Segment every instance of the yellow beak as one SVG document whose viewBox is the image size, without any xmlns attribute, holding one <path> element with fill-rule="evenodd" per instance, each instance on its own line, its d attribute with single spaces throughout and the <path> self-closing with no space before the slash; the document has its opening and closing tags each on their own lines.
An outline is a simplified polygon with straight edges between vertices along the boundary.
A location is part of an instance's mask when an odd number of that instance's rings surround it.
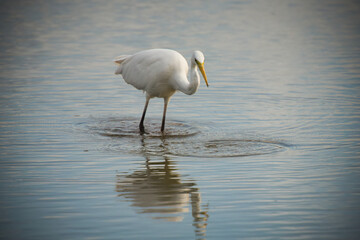
<svg viewBox="0 0 360 240">
<path fill-rule="evenodd" d="M 199 63 L 198 61 L 197 64 L 204 79 L 207 86 L 208 88 L 209 86 L 207 79 L 207 78 L 204 67 L 204 63 Z"/>
</svg>

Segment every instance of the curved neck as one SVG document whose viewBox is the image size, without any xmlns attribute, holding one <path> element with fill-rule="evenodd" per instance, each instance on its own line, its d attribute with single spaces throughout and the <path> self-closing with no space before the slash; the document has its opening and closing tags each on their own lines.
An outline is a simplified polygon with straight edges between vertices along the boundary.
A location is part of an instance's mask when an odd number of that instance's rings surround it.
<svg viewBox="0 0 360 240">
<path fill-rule="evenodd" d="M 192 59 L 191 63 L 191 67 L 189 76 L 190 80 L 191 81 L 187 81 L 187 84 L 181 88 L 179 90 L 184 93 L 190 95 L 194 94 L 197 90 L 200 84 L 200 79 L 198 71 L 198 68 L 195 62 Z"/>
</svg>

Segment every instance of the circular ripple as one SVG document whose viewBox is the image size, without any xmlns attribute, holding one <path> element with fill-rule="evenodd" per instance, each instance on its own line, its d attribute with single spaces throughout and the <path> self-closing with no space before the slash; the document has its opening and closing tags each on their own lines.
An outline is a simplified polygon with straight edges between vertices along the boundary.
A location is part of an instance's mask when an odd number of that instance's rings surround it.
<svg viewBox="0 0 360 240">
<path fill-rule="evenodd" d="M 176 143 L 168 144 L 169 147 L 168 152 L 174 155 L 186 156 L 193 157 L 204 157 L 208 158 L 215 157 L 241 157 L 248 156 L 261 155 L 273 153 L 281 151 L 287 148 L 286 144 L 280 142 L 268 140 L 254 139 L 212 139 L 214 140 L 199 141 L 195 141 L 188 143 Z"/>
<path fill-rule="evenodd" d="M 160 133 L 160 124 L 158 119 L 147 119 L 145 126 L 146 133 L 140 134 L 138 126 L 138 119 L 132 118 L 107 118 L 105 119 L 96 119 L 92 122 L 87 124 L 87 128 L 90 133 L 107 137 L 103 143 L 102 148 L 112 151 L 144 155 L 146 158 L 148 155 L 165 156 L 176 156 L 199 157 L 211 158 L 234 157 L 240 157 L 269 154 L 286 150 L 289 146 L 282 142 L 274 140 L 269 140 L 269 138 L 249 135 L 239 132 L 219 132 L 220 130 L 212 128 L 210 129 L 194 127 L 196 124 L 189 124 L 178 121 L 167 121 L 166 130 L 165 134 Z"/>
<path fill-rule="evenodd" d="M 139 120 L 132 118 L 110 118 L 96 121 L 93 124 L 89 125 L 89 129 L 94 132 L 103 136 L 124 138 L 122 137 L 134 137 L 138 138 L 140 134 L 139 127 Z M 180 138 L 192 136 L 196 135 L 200 131 L 195 127 L 191 126 L 183 122 L 177 121 L 168 120 L 166 124 L 165 134 L 161 134 L 160 127 L 161 121 L 153 119 L 146 119 L 145 124 L 145 131 L 144 135 L 148 137 L 153 137 L 157 138 L 161 137 L 172 138 Z"/>
</svg>

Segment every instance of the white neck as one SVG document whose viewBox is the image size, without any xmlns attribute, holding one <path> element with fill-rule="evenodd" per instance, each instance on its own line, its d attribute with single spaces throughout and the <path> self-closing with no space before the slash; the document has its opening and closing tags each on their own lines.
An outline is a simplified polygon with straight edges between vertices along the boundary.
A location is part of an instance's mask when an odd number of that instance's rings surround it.
<svg viewBox="0 0 360 240">
<path fill-rule="evenodd" d="M 178 90 L 188 95 L 190 95 L 194 94 L 197 90 L 200 84 L 200 76 L 199 76 L 197 64 L 196 64 L 194 59 L 192 57 L 191 62 L 191 67 L 189 76 L 190 80 L 189 82 L 186 78 L 186 81 L 187 83 L 180 87 L 180 85 Z"/>
</svg>

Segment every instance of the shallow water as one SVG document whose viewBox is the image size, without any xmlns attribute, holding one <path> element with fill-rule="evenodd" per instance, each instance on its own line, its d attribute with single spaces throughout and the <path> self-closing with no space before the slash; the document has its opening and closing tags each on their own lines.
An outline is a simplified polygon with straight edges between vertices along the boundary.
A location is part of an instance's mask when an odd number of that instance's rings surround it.
<svg viewBox="0 0 360 240">
<path fill-rule="evenodd" d="M 163 2 L 121 1 L 1 1 L 0 6 L 0 106 L 0 239 L 356 239 L 359 234 L 360 210 L 360 161 L 360 5 L 355 1 L 219 1 Z M 197 93 L 191 97 L 177 92 L 169 104 L 165 134 L 160 133 L 163 99 L 151 99 L 145 123 L 146 134 L 139 134 L 138 125 L 145 101 L 144 95 L 114 75 L 115 65 L 110 61 L 116 56 L 156 47 L 176 49 L 188 58 L 194 49 L 203 50 L 206 59 L 205 66 L 210 86 L 206 88 L 203 80 Z"/>
<path fill-rule="evenodd" d="M 141 133 L 139 129 L 139 120 L 134 118 L 125 118 L 121 119 L 113 117 L 109 117 L 104 119 L 93 119 L 87 123 L 87 126 L 81 126 L 86 123 L 79 123 L 77 127 L 83 127 L 85 132 L 106 137 L 103 142 L 108 144 L 104 146 L 107 150 L 116 151 L 124 153 L 139 154 L 146 152 L 146 154 L 178 157 L 179 156 L 212 158 L 235 157 L 259 155 L 273 153 L 277 151 L 285 150 L 291 145 L 272 139 L 267 139 L 263 136 L 250 135 L 244 132 L 226 132 L 222 129 L 220 132 L 216 129 L 209 127 L 203 127 L 194 122 L 186 123 L 178 121 L 168 121 L 166 125 L 166 130 L 164 134 L 160 130 L 159 120 L 153 119 L 147 119 L 145 133 Z"/>
</svg>

